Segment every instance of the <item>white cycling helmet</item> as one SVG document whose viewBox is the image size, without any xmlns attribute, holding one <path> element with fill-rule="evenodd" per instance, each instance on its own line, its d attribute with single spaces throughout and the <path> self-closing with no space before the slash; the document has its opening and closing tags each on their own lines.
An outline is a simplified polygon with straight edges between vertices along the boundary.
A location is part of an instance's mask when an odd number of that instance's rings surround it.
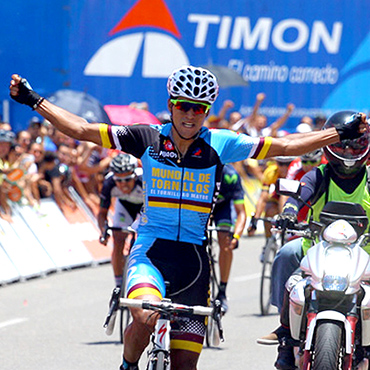
<svg viewBox="0 0 370 370">
<path fill-rule="evenodd" d="M 174 98 L 182 96 L 181 97 L 213 104 L 217 97 L 218 96 L 219 88 L 216 78 L 212 73 L 205 69 L 198 67 L 188 66 L 184 66 L 172 72 L 172 73 L 168 79 L 167 88 L 169 95 Z"/>
<path fill-rule="evenodd" d="M 138 164 L 138 163 L 137 159 L 133 156 L 129 154 L 125 153 L 119 153 L 118 155 L 113 158 L 110 164 L 110 170 L 117 174 L 125 173 L 126 172 L 133 171 L 137 168 Z"/>
</svg>

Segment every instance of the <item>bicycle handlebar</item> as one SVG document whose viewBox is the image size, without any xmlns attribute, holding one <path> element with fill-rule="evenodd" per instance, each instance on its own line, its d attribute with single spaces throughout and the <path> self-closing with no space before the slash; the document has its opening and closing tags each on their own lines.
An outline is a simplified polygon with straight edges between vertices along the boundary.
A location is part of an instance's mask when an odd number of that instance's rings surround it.
<svg viewBox="0 0 370 370">
<path fill-rule="evenodd" d="M 119 298 L 121 289 L 117 288 L 113 290 L 110 309 L 103 326 L 106 330 L 106 335 L 111 335 L 114 329 L 115 315 L 119 307 L 124 307 L 148 309 L 159 312 L 164 312 L 169 314 L 180 313 L 191 315 L 211 316 L 216 321 L 220 336 L 220 340 L 224 342 L 223 329 L 221 323 L 221 303 L 216 300 L 213 307 L 207 307 L 198 305 L 190 306 L 175 303 L 168 301 L 154 301 L 134 299 L 124 298 Z"/>
<path fill-rule="evenodd" d="M 106 242 L 109 238 L 110 237 L 109 230 L 116 231 L 121 231 L 125 233 L 135 234 L 137 232 L 130 226 L 126 228 L 121 227 L 117 227 L 109 226 L 107 222 L 105 222 L 104 229 L 101 236 L 100 236 L 99 240 L 101 244 L 105 244 Z"/>
</svg>

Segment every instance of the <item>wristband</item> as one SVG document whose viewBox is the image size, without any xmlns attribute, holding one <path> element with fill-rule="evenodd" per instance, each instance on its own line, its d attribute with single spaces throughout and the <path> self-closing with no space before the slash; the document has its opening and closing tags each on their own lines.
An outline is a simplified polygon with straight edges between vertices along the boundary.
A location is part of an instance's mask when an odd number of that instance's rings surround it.
<svg viewBox="0 0 370 370">
<path fill-rule="evenodd" d="M 239 241 L 240 237 L 240 235 L 235 233 L 233 234 L 233 238 Z"/>
</svg>

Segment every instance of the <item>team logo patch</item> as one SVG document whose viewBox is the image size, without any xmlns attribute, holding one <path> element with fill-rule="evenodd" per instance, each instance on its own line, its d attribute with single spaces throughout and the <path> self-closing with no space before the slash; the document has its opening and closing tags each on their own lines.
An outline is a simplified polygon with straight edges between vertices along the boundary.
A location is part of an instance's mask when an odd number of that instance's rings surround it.
<svg viewBox="0 0 370 370">
<path fill-rule="evenodd" d="M 202 150 L 199 148 L 197 148 L 193 151 L 192 156 L 195 157 L 201 158 Z"/>
<path fill-rule="evenodd" d="M 164 148 L 169 151 L 173 151 L 174 149 L 174 147 L 171 141 L 169 140 L 165 140 L 164 143 Z"/>
</svg>

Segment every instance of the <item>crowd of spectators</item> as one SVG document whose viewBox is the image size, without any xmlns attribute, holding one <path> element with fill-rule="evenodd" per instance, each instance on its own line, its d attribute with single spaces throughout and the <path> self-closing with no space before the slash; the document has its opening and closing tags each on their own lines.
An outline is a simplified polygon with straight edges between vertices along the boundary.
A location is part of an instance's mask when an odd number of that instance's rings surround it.
<svg viewBox="0 0 370 370">
<path fill-rule="evenodd" d="M 39 210 L 40 199 L 53 197 L 62 210 L 66 207 L 75 209 L 76 205 L 69 189 L 73 187 L 91 211 L 96 215 L 100 201 L 99 196 L 102 184 L 111 160 L 118 153 L 97 146 L 88 142 L 78 142 L 57 130 L 47 121 L 35 116 L 31 118 L 26 129 L 13 133 L 11 125 L 0 121 L 0 170 L 2 174 L 0 178 L 0 216 L 11 222 L 11 209 L 9 205 L 9 199 L 15 200 L 11 196 L 11 191 L 17 188 L 21 191 L 20 201 Z M 295 108 L 293 104 L 287 104 L 285 113 L 269 125 L 266 115 L 260 114 L 260 108 L 265 99 L 265 93 L 258 93 L 251 114 L 244 118 L 236 108 L 231 100 L 225 100 L 219 112 L 209 116 L 205 124 L 209 127 L 227 129 L 245 133 L 252 136 L 280 136 L 287 133 L 283 128 Z M 266 163 L 249 159 L 234 165 L 244 181 L 253 178 L 261 180 Z M 303 116 L 297 128 L 297 132 L 306 132 L 311 130 L 320 129 L 325 121 L 325 117 L 320 116 L 313 118 Z M 156 117 L 163 123 L 169 122 L 170 118 L 168 112 L 159 112 Z M 11 174 L 15 169 L 22 170 L 17 172 L 18 176 L 15 181 Z M 140 109 L 150 110 L 148 106 L 140 103 Z"/>
</svg>

